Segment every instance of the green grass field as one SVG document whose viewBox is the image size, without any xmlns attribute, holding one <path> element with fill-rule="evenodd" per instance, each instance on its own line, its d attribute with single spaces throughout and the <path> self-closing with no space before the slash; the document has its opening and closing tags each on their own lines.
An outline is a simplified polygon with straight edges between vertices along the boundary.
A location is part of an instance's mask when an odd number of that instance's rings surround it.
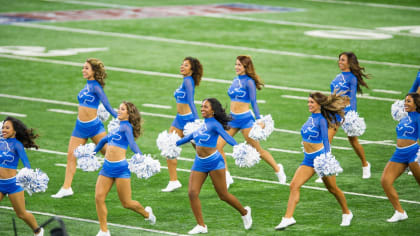
<svg viewBox="0 0 420 236">
<path fill-rule="evenodd" d="M 204 219 L 211 235 L 416 235 L 420 230 L 420 187 L 411 175 L 404 174 L 394 183 L 409 218 L 405 221 L 393 224 L 385 222 L 394 212 L 381 187 L 380 178 L 384 167 L 394 151 L 396 122 L 390 116 L 390 107 L 394 100 L 403 98 L 410 88 L 420 66 L 420 2 L 415 0 L 369 0 L 373 5 L 360 1 L 252 1 L 242 0 L 241 3 L 302 9 L 303 11 L 232 14 L 217 16 L 190 15 L 134 19 L 83 20 L 58 22 L 33 22 L 21 24 L 0 24 L 0 120 L 9 113 L 26 114 L 21 120 L 30 127 L 36 128 L 41 137 L 37 141 L 43 151 L 27 151 L 33 168 L 41 168 L 51 178 L 46 192 L 25 196 L 27 209 L 34 212 L 39 224 L 46 221 L 52 214 L 62 216 L 70 235 L 96 235 L 99 228 L 95 207 L 94 194 L 97 173 L 77 171 L 73 184 L 74 196 L 62 199 L 50 198 L 63 184 L 65 168 L 66 158 L 67 146 L 77 115 L 48 111 L 53 108 L 77 112 L 77 95 L 86 82 L 81 75 L 82 63 L 89 57 L 100 58 L 105 64 L 109 75 L 105 91 L 112 106 L 117 108 L 122 100 L 132 101 L 144 114 L 144 135 L 136 141 L 144 153 L 151 153 L 166 168 L 166 160 L 160 156 L 155 143 L 158 133 L 169 128 L 172 118 L 177 112 L 172 92 L 180 85 L 179 66 L 185 56 L 198 57 L 204 66 L 204 79 L 195 93 L 196 102 L 208 97 L 216 97 L 224 104 L 229 105 L 227 90 L 235 75 L 234 66 L 236 56 L 243 54 L 252 56 L 257 73 L 263 78 L 267 86 L 257 94 L 261 114 L 272 114 L 277 129 L 267 141 L 262 142 L 262 147 L 301 152 L 301 138 L 298 132 L 309 115 L 305 100 L 310 90 L 329 91 L 330 82 L 339 72 L 336 62 L 338 54 L 343 51 L 354 51 L 372 79 L 367 81 L 370 89 L 364 89 L 364 96 L 358 99 L 358 111 L 365 120 L 368 128 L 362 138 L 367 160 L 372 164 L 372 178 L 363 181 L 361 164 L 341 129 L 333 142 L 333 152 L 345 171 L 337 177 L 338 186 L 345 192 L 349 207 L 355 216 L 350 227 L 340 227 L 341 211 L 334 197 L 312 178 L 301 191 L 301 199 L 294 214 L 297 224 L 281 232 L 274 230 L 286 210 L 289 193 L 289 186 L 277 184 L 272 170 L 264 161 L 249 169 L 240 169 L 229 156 L 228 163 L 235 182 L 229 190 L 245 205 L 252 206 L 253 226 L 249 231 L 244 230 L 240 215 L 231 207 L 218 199 L 210 180 L 206 181 L 200 196 L 202 203 Z M 187 191 L 189 173 L 195 153 L 191 145 L 184 145 L 181 156 L 190 160 L 178 160 L 178 176 L 183 185 L 180 190 L 170 193 L 161 192 L 168 182 L 168 171 L 163 168 L 160 173 L 147 180 L 132 179 L 133 198 L 145 206 L 152 206 L 157 218 L 157 225 L 151 226 L 142 217 L 122 207 L 114 186 L 107 199 L 109 229 L 113 235 L 139 235 L 186 234 L 196 223 L 190 208 Z M 173 1 L 91 0 L 87 2 L 28 0 L 0 0 L 0 20 L 3 13 L 107 9 L 130 6 L 135 7 L 184 6 L 231 3 L 237 1 L 213 0 L 201 1 L 183 0 Z M 7 46 L 20 46 L 45 47 L 47 51 L 71 48 L 106 48 L 101 51 L 86 52 L 65 56 L 36 56 L 13 54 L 3 49 Z M 363 31 L 392 35 L 392 38 L 371 40 L 326 38 L 309 36 L 304 33 L 312 30 Z M 271 150 L 273 157 L 284 165 L 289 184 L 304 154 Z M 0 235 L 13 235 L 12 217 L 16 217 L 6 197 L 0 204 Z M 417 31 L 403 30 L 399 32 L 379 29 L 379 27 L 417 26 Z M 18 235 L 31 235 L 30 228 L 17 218 Z M 150 107 L 142 104 L 167 105 L 170 109 Z M 237 134 L 236 141 L 243 141 L 243 137 Z M 232 148 L 227 145 L 225 150 L 231 153 Z"/>
</svg>

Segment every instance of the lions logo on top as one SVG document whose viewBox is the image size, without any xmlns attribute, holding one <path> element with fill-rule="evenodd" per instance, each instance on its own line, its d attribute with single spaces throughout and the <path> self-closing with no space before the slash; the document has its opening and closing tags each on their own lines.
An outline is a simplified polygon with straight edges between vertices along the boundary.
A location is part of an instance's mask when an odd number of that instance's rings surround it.
<svg viewBox="0 0 420 236">
<path fill-rule="evenodd" d="M 314 121 L 312 117 L 309 117 L 308 121 L 304 124 L 302 133 L 303 132 L 305 134 L 309 133 L 308 138 L 308 140 L 311 140 L 313 138 L 318 138 L 319 136 L 319 132 L 312 129 L 315 127 Z"/>
<path fill-rule="evenodd" d="M 84 102 L 82 103 L 92 102 L 96 99 L 94 98 L 96 97 L 89 95 L 89 89 L 87 84 L 80 92 L 78 97 L 80 97 L 78 98 Z"/>
<path fill-rule="evenodd" d="M 181 99 L 185 98 L 186 94 L 182 89 L 182 83 L 181 86 L 177 89 L 175 90 L 174 95 L 178 101 L 179 98 L 180 99 Z"/>
<path fill-rule="evenodd" d="M 409 124 L 412 124 L 412 120 L 411 120 L 410 116 L 407 116 L 403 118 L 397 126 L 398 131 L 403 131 L 403 132 L 402 136 L 407 136 L 411 135 L 415 132 L 415 128 Z"/>
<path fill-rule="evenodd" d="M 10 154 L 11 150 L 8 143 L 7 144 L 6 140 L 0 137 L 0 160 L 2 165 L 10 165 L 6 162 L 12 163 L 14 160 L 14 155 L 12 155 Z"/>
<path fill-rule="evenodd" d="M 342 92 L 346 92 L 350 90 L 350 88 L 346 85 L 346 81 L 344 76 L 341 74 L 339 74 L 336 79 L 331 83 L 333 83 L 334 91 L 336 91 L 336 93 Z"/>
<path fill-rule="evenodd" d="M 204 144 L 201 142 L 205 142 L 209 140 L 210 139 L 210 135 L 204 132 L 208 131 L 207 130 L 206 124 L 203 124 L 200 128 L 196 130 L 193 134 L 194 139 L 198 138 L 199 139 L 198 144 Z"/>
<path fill-rule="evenodd" d="M 237 77 L 236 77 L 233 82 L 231 86 L 228 91 L 229 95 L 236 94 L 235 97 L 236 99 L 245 97 L 245 96 L 247 93 L 242 86 L 240 79 Z"/>
</svg>

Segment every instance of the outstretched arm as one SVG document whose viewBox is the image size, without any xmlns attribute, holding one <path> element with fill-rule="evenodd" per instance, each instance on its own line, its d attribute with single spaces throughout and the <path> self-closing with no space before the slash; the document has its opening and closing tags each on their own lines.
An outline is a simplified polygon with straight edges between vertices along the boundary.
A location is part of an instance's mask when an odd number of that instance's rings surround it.
<svg viewBox="0 0 420 236">
<path fill-rule="evenodd" d="M 108 141 L 108 136 L 104 136 L 106 137 L 103 137 L 97 145 L 94 151 L 96 153 L 98 153 Z"/>
<path fill-rule="evenodd" d="M 176 142 L 176 146 L 179 146 L 184 144 L 188 142 L 193 139 L 193 133 L 190 134 L 186 136 L 185 136 L 181 139 Z"/>
<path fill-rule="evenodd" d="M 415 80 L 410 90 L 409 89 L 410 94 L 412 92 L 417 92 L 420 85 L 420 71 L 419 71 Z"/>
<path fill-rule="evenodd" d="M 214 128 L 215 128 L 217 132 L 226 142 L 232 146 L 236 145 L 238 144 L 235 139 L 226 132 L 223 128 L 221 124 L 217 123 Z"/>
</svg>

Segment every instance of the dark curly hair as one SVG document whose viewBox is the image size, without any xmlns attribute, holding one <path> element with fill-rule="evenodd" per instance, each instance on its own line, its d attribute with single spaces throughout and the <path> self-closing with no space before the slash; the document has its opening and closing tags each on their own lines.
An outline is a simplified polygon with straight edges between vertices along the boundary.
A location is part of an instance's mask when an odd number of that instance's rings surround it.
<svg viewBox="0 0 420 236">
<path fill-rule="evenodd" d="M 223 108 L 220 102 L 215 98 L 207 98 L 202 101 L 207 101 L 210 103 L 211 107 L 214 112 L 214 117 L 218 122 L 222 124 L 223 128 L 226 130 L 230 129 L 229 125 L 228 127 L 228 122 L 232 120 L 232 118 L 231 116 L 226 114 L 225 109 L 226 108 Z"/>
<path fill-rule="evenodd" d="M 420 114 L 420 94 L 419 94 L 415 92 L 410 92 L 412 93 L 408 93 L 405 97 L 410 96 L 413 100 L 416 106 L 416 112 L 419 112 Z"/>
<path fill-rule="evenodd" d="M 105 85 L 105 81 L 107 77 L 107 74 L 105 70 L 105 66 L 104 66 L 103 62 L 98 59 L 94 58 L 90 58 L 85 61 L 90 64 L 94 73 L 94 78 L 104 89 Z"/>
<path fill-rule="evenodd" d="M 369 88 L 367 84 L 364 80 L 365 77 L 365 79 L 369 79 L 372 77 L 368 74 L 364 74 L 365 68 L 360 66 L 358 60 L 356 56 L 353 52 L 343 52 L 339 54 L 339 59 L 341 56 L 342 55 L 346 55 L 347 57 L 350 69 L 350 70 L 356 77 L 358 81 L 357 86 L 357 92 L 361 94 L 363 93 L 360 85 L 365 86 L 363 87 Z"/>
<path fill-rule="evenodd" d="M 40 135 L 34 133 L 34 129 L 30 128 L 27 128 L 25 124 L 21 121 L 13 117 L 9 116 L 4 119 L 4 122 L 9 121 L 11 122 L 16 133 L 15 137 L 18 140 L 22 143 L 25 148 L 31 148 L 33 147 L 37 149 L 40 147 L 33 141 Z"/>
<path fill-rule="evenodd" d="M 194 80 L 195 87 L 198 87 L 201 81 L 203 74 L 203 67 L 199 60 L 197 58 L 191 57 L 186 57 L 185 56 L 184 61 L 188 60 L 190 63 L 191 64 L 192 76 Z"/>
<path fill-rule="evenodd" d="M 135 139 L 136 139 L 141 136 L 142 132 L 142 119 L 140 113 L 134 104 L 130 102 L 124 101 L 123 100 L 123 104 L 126 106 L 129 117 L 129 121 L 132 126 L 133 130 L 133 135 Z"/>
</svg>

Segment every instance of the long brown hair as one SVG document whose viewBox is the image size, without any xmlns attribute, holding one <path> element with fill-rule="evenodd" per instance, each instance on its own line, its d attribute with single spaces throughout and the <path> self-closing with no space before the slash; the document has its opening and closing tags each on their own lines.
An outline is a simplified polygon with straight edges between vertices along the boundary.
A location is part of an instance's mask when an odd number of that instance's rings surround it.
<svg viewBox="0 0 420 236">
<path fill-rule="evenodd" d="M 136 140 L 142 133 L 142 119 L 140 114 L 138 110 L 134 104 L 130 102 L 123 101 L 123 104 L 126 106 L 129 117 L 129 121 L 132 126 L 133 130 L 133 135 Z"/>
<path fill-rule="evenodd" d="M 406 96 L 406 97 L 409 96 L 412 98 L 416 106 L 416 112 L 419 112 L 420 114 L 420 94 L 419 94 L 415 92 L 410 92 L 412 93 L 408 93 Z"/>
<path fill-rule="evenodd" d="M 40 147 L 34 141 L 39 135 L 34 133 L 34 129 L 30 128 L 27 128 L 25 124 L 21 121 L 13 117 L 9 116 L 5 118 L 4 122 L 9 121 L 11 122 L 16 133 L 15 135 L 16 139 L 20 141 L 26 149 L 27 148 L 31 148 L 33 147 L 37 149 Z"/>
<path fill-rule="evenodd" d="M 105 81 L 107 77 L 107 74 L 105 70 L 105 66 L 104 66 L 103 62 L 98 59 L 94 58 L 90 58 L 85 61 L 90 64 L 94 73 L 94 78 L 104 89 L 105 85 Z"/>
<path fill-rule="evenodd" d="M 264 85 L 264 84 L 261 78 L 256 74 L 251 57 L 250 56 L 242 55 L 241 55 L 236 57 L 236 59 L 240 61 L 240 63 L 244 66 L 245 70 L 245 73 L 255 81 L 256 87 L 259 90 L 261 90 Z"/>
<path fill-rule="evenodd" d="M 343 121 L 344 117 L 344 109 L 348 100 L 348 97 L 342 96 L 339 94 L 334 93 L 328 96 L 325 95 L 319 92 L 314 92 L 309 94 L 309 96 L 313 99 L 320 105 L 321 109 L 321 113 L 326 119 L 328 123 L 328 127 L 332 127 L 335 128 L 340 124 L 338 123 L 336 115 L 339 115 L 342 119 Z"/>
<path fill-rule="evenodd" d="M 183 61 L 187 60 L 189 61 L 191 65 L 191 69 L 193 73 L 192 72 L 192 76 L 194 80 L 195 87 L 198 87 L 201 81 L 203 74 L 203 67 L 199 60 L 196 58 L 191 57 L 187 57 L 183 59 L 185 60 Z"/>
<path fill-rule="evenodd" d="M 358 60 L 356 56 L 353 52 L 343 52 L 341 53 L 340 53 L 339 57 L 340 59 L 341 55 L 346 55 L 349 64 L 350 70 L 356 77 L 358 81 L 357 86 L 357 92 L 361 94 L 363 93 L 360 85 L 365 86 L 363 87 L 369 88 L 367 84 L 364 80 L 365 77 L 365 79 L 369 79 L 372 77 L 368 74 L 364 74 L 365 68 L 360 66 Z"/>
</svg>

